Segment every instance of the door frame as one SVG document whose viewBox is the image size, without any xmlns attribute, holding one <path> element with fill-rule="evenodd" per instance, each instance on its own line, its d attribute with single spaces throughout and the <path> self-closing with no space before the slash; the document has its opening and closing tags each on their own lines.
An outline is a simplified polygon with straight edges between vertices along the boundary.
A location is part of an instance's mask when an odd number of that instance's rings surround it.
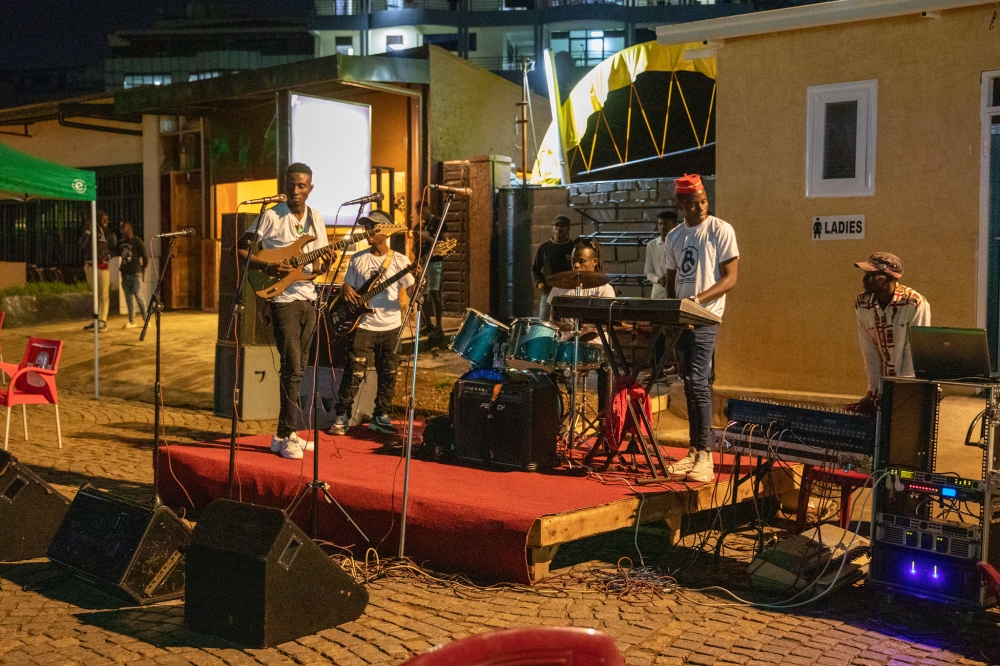
<svg viewBox="0 0 1000 666">
<path fill-rule="evenodd" d="M 1000 309 L 1000 293 L 991 295 L 989 291 L 989 273 L 991 268 L 989 264 L 991 244 L 1000 242 L 990 236 L 990 177 L 992 116 L 1000 114 L 1000 106 L 991 106 L 994 79 L 1000 79 L 1000 70 L 991 70 L 982 73 L 980 106 L 981 126 L 980 161 L 981 165 L 979 206 L 980 220 L 980 239 L 978 251 L 977 308 L 977 327 L 986 329 L 988 314 L 991 308 Z M 1000 352 L 991 351 L 991 361 L 994 368 L 1000 368 Z M 1000 270 L 1000 266 L 995 266 L 993 270 Z"/>
</svg>

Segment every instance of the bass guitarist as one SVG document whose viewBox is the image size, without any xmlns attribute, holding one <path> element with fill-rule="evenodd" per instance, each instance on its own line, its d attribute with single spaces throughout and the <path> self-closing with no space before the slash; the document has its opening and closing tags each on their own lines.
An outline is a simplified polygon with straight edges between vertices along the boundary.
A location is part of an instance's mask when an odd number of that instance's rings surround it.
<svg viewBox="0 0 1000 666">
<path fill-rule="evenodd" d="M 299 437 L 296 429 L 301 420 L 299 393 L 301 378 L 308 361 L 310 345 L 316 326 L 316 288 L 311 280 L 294 282 L 270 301 L 270 308 L 274 334 L 280 357 L 280 408 L 277 431 L 272 437 L 271 450 L 285 458 L 302 459 L 304 451 L 313 451 L 314 444 Z M 306 206 L 306 201 L 313 188 L 311 168 L 301 163 L 293 163 L 286 170 L 285 189 L 288 199 L 263 213 L 240 240 L 239 253 L 244 259 L 255 240 L 259 239 L 258 249 L 265 250 L 286 247 L 307 234 L 316 238 L 303 247 L 303 251 L 310 252 L 329 245 L 322 216 L 315 210 Z M 285 260 L 275 265 L 255 256 L 250 259 L 250 268 L 263 271 L 269 270 L 283 277 L 297 269 Z M 301 270 L 312 278 L 328 271 L 332 251 Z"/>
<path fill-rule="evenodd" d="M 411 299 L 415 276 L 419 277 L 420 267 L 416 266 L 411 273 L 405 274 L 366 304 L 375 311 L 363 317 L 348 341 L 348 358 L 351 366 L 349 375 L 345 375 L 340 384 L 334 421 L 328 430 L 328 434 L 341 435 L 346 433 L 355 397 L 367 370 L 369 358 L 373 358 L 377 374 L 377 391 L 374 412 L 369 426 L 372 430 L 392 434 L 396 432 L 389 415 L 393 399 L 399 358 L 393 348 L 402 323 L 399 297 L 401 289 L 407 289 Z M 344 281 L 341 297 L 355 305 L 359 304 L 364 294 L 383 280 L 404 271 L 411 263 L 407 255 L 390 250 L 385 234 L 379 234 L 370 241 L 370 249 L 355 253 L 350 260 Z"/>
</svg>

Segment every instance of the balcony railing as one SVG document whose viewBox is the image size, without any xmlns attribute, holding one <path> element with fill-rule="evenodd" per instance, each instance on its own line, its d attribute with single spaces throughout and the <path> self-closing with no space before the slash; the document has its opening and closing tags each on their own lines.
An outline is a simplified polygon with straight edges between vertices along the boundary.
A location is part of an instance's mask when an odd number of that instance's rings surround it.
<svg viewBox="0 0 1000 666">
<path fill-rule="evenodd" d="M 612 5 L 634 7 L 647 7 L 669 5 L 703 5 L 716 4 L 716 1 L 696 0 L 316 0 L 315 5 L 317 16 L 341 16 L 362 14 L 370 12 L 406 9 L 425 9 L 458 11 L 466 1 L 469 11 L 513 11 L 577 5 Z"/>
</svg>

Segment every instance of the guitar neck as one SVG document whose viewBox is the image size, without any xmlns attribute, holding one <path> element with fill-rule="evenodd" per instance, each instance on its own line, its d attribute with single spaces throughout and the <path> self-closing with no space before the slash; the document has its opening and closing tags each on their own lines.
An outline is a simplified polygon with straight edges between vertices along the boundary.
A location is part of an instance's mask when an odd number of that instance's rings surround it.
<svg viewBox="0 0 1000 666">
<path fill-rule="evenodd" d="M 360 304 L 365 305 L 373 298 L 387 289 L 393 284 L 408 274 L 412 272 L 415 264 L 411 264 L 391 277 L 377 284 L 368 290 L 360 299 Z"/>
<path fill-rule="evenodd" d="M 363 233 L 353 235 L 332 244 L 298 256 L 294 260 L 293 265 L 298 266 L 310 263 L 314 261 L 327 251 L 327 247 L 331 247 L 333 251 L 340 251 L 358 242 L 371 238 L 375 234 L 372 232 L 361 232 Z"/>
</svg>

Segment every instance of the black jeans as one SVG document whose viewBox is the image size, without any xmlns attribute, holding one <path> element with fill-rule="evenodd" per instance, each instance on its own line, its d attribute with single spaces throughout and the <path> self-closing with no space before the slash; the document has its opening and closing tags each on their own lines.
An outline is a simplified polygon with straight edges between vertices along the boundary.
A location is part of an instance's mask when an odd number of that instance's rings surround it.
<svg viewBox="0 0 1000 666">
<path fill-rule="evenodd" d="M 350 416 L 354 400 L 361 382 L 365 376 L 370 360 L 374 359 L 378 380 L 374 415 L 389 415 L 394 394 L 399 358 L 393 349 L 400 328 L 384 331 L 374 331 L 358 328 L 353 335 L 348 347 L 348 360 L 351 367 L 346 370 L 339 387 L 336 414 Z"/>
<path fill-rule="evenodd" d="M 299 401 L 299 389 L 302 375 L 309 359 L 310 345 L 316 326 L 315 304 L 311 301 L 298 300 L 294 301 L 270 304 L 273 323 L 273 330 L 280 357 L 280 408 L 277 431 L 278 437 L 286 437 L 298 429 L 301 419 L 301 409 Z"/>
</svg>

